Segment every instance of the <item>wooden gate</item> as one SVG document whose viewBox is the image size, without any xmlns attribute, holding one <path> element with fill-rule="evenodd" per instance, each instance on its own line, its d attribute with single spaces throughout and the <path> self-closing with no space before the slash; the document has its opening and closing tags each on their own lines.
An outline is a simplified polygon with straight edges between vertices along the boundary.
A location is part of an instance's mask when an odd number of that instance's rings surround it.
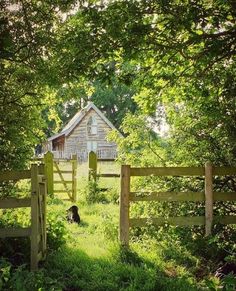
<svg viewBox="0 0 236 291">
<path fill-rule="evenodd" d="M 0 229 L 0 238 L 15 237 L 30 237 L 31 245 L 31 271 L 34 271 L 38 269 L 38 262 L 43 259 L 45 259 L 46 253 L 46 201 L 47 191 L 46 178 L 44 172 L 44 165 L 31 164 L 31 170 L 17 171 L 10 171 L 0 172 L 0 182 L 9 181 L 15 181 L 25 179 L 31 179 L 31 198 L 8 198 L 0 199 L 0 209 L 26 208 L 29 207 L 31 208 L 31 223 L 30 227 L 18 227 L 16 228 L 12 227 L 8 228 Z"/>
<path fill-rule="evenodd" d="M 44 156 L 43 160 L 45 164 L 45 171 L 47 179 L 47 190 L 49 196 L 53 197 L 55 193 L 66 193 L 71 201 L 76 202 L 77 198 L 77 155 L 73 155 L 71 159 L 54 159 L 53 153 L 48 151 Z M 60 186 L 59 188 L 55 186 Z"/>
<path fill-rule="evenodd" d="M 54 185 L 58 185 L 62 186 L 61 189 L 55 189 L 55 186 L 53 192 L 56 193 L 67 193 L 68 196 L 71 201 L 76 202 L 77 198 L 76 196 L 77 192 L 77 156 L 73 154 L 72 159 L 68 160 L 53 159 L 53 163 Z"/>
</svg>

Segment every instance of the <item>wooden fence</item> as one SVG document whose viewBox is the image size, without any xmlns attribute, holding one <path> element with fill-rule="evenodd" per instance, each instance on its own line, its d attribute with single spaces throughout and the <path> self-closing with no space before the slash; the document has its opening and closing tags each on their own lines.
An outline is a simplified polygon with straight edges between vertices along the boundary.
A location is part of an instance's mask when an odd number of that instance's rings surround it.
<svg viewBox="0 0 236 291">
<path fill-rule="evenodd" d="M 236 216 L 213 216 L 213 201 L 236 201 L 236 192 L 213 192 L 213 177 L 217 176 L 236 175 L 236 168 L 228 167 L 213 167 L 209 162 L 203 167 L 174 167 L 144 168 L 133 168 L 128 165 L 123 165 L 121 169 L 121 183 L 120 206 L 120 221 L 119 234 L 121 243 L 125 245 L 129 245 L 129 228 L 134 227 L 141 227 L 147 225 L 147 221 L 158 226 L 167 224 L 182 226 L 205 225 L 205 232 L 206 236 L 210 235 L 213 223 L 230 224 L 236 224 Z M 185 217 L 171 217 L 167 218 L 163 217 L 151 218 L 130 218 L 129 208 L 131 200 L 132 202 L 141 201 L 178 201 L 178 202 L 191 201 L 195 202 L 200 201 L 205 201 L 205 216 Z M 205 192 L 150 192 L 148 193 L 132 192 L 130 190 L 131 177 L 135 176 L 205 176 Z"/>
<path fill-rule="evenodd" d="M 0 199 L 0 209 L 4 209 L 23 208 L 29 207 L 31 210 L 31 222 L 30 227 L 25 228 L 21 227 L 15 228 L 6 228 L 0 229 L 0 238 L 15 237 L 30 237 L 31 245 L 31 270 L 34 271 L 38 269 L 38 262 L 43 259 L 45 259 L 46 253 L 46 238 L 46 203 L 47 189 L 45 173 L 44 166 L 40 165 L 32 164 L 30 170 L 18 171 L 8 171 L 0 172 L 0 182 L 8 181 L 12 181 L 26 179 L 31 179 L 31 198 L 10 198 Z"/>
<path fill-rule="evenodd" d="M 119 178 L 120 176 L 120 174 L 112 173 L 98 173 L 97 168 L 98 163 L 101 162 L 114 162 L 115 160 L 116 159 L 111 159 L 97 158 L 97 156 L 95 152 L 91 151 L 89 154 L 88 165 L 89 172 L 88 173 L 88 178 L 90 181 L 92 177 L 95 182 L 99 177 L 111 178 L 115 178 L 113 177 Z"/>
</svg>

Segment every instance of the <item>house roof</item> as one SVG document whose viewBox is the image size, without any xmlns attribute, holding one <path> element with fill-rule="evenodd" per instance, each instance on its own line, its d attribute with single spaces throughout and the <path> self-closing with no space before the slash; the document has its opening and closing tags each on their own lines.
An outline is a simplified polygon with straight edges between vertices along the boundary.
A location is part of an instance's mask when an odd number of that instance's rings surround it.
<svg viewBox="0 0 236 291">
<path fill-rule="evenodd" d="M 73 130 L 80 122 L 86 114 L 90 109 L 94 109 L 94 110 L 104 121 L 110 128 L 115 129 L 116 129 L 114 126 L 105 116 L 92 102 L 89 102 L 88 105 L 75 114 L 74 116 L 66 125 L 62 130 L 60 133 L 54 135 L 49 138 L 48 137 L 48 141 L 51 141 L 63 135 L 68 136 Z"/>
</svg>

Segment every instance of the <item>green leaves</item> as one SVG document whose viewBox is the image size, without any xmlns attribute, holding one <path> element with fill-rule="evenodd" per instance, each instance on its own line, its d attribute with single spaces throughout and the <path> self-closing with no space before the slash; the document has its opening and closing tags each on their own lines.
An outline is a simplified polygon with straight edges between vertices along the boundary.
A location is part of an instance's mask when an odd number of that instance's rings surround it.
<svg viewBox="0 0 236 291">
<path fill-rule="evenodd" d="M 65 12 L 65 7 L 70 8 L 73 1 L 58 1 L 53 3 L 50 1 L 19 1 L 15 4 L 10 5 L 8 1 L 3 0 L 0 5 L 1 9 L 0 18 L 0 100 L 0 154 L 1 156 L 0 169 L 16 169 L 25 167 L 27 161 L 33 154 L 34 146 L 42 140 L 43 136 L 42 128 L 44 124 L 40 112 L 45 105 L 44 97 L 46 84 L 52 84 L 55 80 L 56 73 L 52 74 L 52 67 L 49 61 L 51 54 L 51 50 L 55 41 L 55 29 L 59 21 L 58 14 L 61 6 Z"/>
</svg>

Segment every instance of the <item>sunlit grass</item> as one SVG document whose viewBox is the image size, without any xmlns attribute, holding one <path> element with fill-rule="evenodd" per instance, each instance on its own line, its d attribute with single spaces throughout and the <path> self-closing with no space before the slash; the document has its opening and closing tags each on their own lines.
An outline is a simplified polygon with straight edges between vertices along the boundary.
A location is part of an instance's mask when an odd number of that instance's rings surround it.
<svg viewBox="0 0 236 291">
<path fill-rule="evenodd" d="M 105 231 L 107 216 L 111 213 L 113 213 L 114 226 L 115 227 L 117 226 L 118 218 L 118 205 L 113 205 L 95 204 L 88 207 L 81 206 L 79 211 L 81 219 L 80 225 L 74 224 L 67 224 L 67 228 L 70 234 L 70 239 L 67 243 L 67 246 L 73 248 L 74 250 L 78 249 L 84 251 L 88 255 L 94 257 L 99 257 L 103 256 L 108 255 L 110 243 L 108 239 Z M 79 205 L 79 203 L 76 204 Z"/>
<path fill-rule="evenodd" d="M 48 231 L 48 251 L 46 261 L 40 264 L 39 272 L 33 273 L 28 272 L 29 262 L 8 273 L 6 282 L 0 277 L 0 285 L 2 280 L 7 288 L 1 290 L 24 290 L 57 291 L 81 290 L 86 291 L 109 290 L 114 291 L 124 290 L 137 291 L 141 290 L 154 291 L 162 290 L 167 291 L 178 290 L 182 291 L 201 290 L 217 290 L 221 285 L 220 281 L 213 276 L 210 269 L 206 264 L 206 260 L 187 243 L 188 237 L 178 237 L 174 229 L 168 233 L 164 231 L 153 237 L 142 231 L 131 232 L 130 249 L 121 247 L 118 239 L 119 205 L 108 200 L 101 203 L 86 204 L 85 195 L 87 188 L 87 175 L 78 177 L 78 199 L 76 203 L 69 201 L 67 194 L 56 194 L 54 198 L 48 198 L 47 205 Z M 73 203 L 78 206 L 81 219 L 80 224 L 66 222 L 66 211 Z M 112 184 L 110 191 L 102 193 L 106 196 L 116 189 L 117 178 Z M 10 270 L 6 262 L 0 270 Z M 19 212 L 19 220 L 24 218 Z M 202 248 L 196 244 L 195 248 Z"/>
<path fill-rule="evenodd" d="M 56 253 L 49 255 L 46 265 L 51 266 L 56 265 L 58 271 L 63 268 L 69 272 L 74 279 L 73 286 L 79 286 L 83 288 L 82 290 L 156 290 L 157 280 L 159 280 L 160 287 L 164 290 L 172 290 L 173 286 L 178 286 L 184 290 L 196 290 L 196 282 L 193 276 L 188 271 L 185 266 L 179 265 L 173 259 L 166 262 L 163 261 L 165 257 L 164 246 L 160 245 L 157 249 L 157 244 L 154 240 L 152 241 L 132 243 L 130 251 L 121 251 L 118 241 L 118 228 L 119 206 L 114 204 L 104 204 L 98 203 L 90 205 L 82 204 L 78 203 L 81 219 L 80 225 L 66 223 L 66 227 L 69 235 L 65 245 Z M 72 204 L 69 202 L 63 202 L 63 204 L 51 205 L 51 211 L 64 211 Z M 141 284 L 144 289 L 139 289 Z"/>
</svg>

